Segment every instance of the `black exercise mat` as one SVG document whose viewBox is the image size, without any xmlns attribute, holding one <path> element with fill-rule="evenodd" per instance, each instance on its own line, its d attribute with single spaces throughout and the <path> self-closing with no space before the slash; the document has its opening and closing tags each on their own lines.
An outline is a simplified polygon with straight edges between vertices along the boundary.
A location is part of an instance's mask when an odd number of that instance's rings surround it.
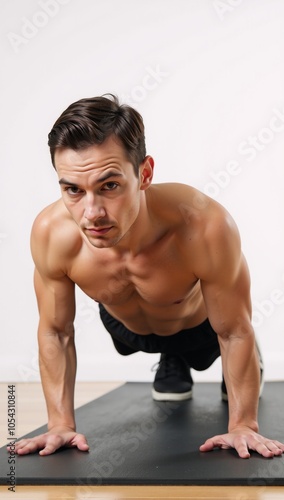
<svg viewBox="0 0 284 500">
<path fill-rule="evenodd" d="M 216 450 L 205 453 L 199 452 L 199 447 L 208 437 L 226 432 L 227 424 L 227 404 L 220 400 L 220 383 L 197 383 L 194 387 L 194 399 L 179 403 L 158 403 L 151 400 L 151 383 L 128 383 L 96 400 L 79 408 L 76 412 L 78 431 L 86 434 L 90 447 L 90 452 L 81 452 L 75 449 L 64 449 L 50 456 L 42 457 L 37 454 L 17 457 L 16 464 L 16 485 L 73 485 L 77 486 L 94 485 L 265 485 L 284 485 L 284 457 L 266 459 L 253 452 L 250 459 L 239 459 L 235 450 Z M 260 403 L 259 418 L 261 434 L 284 442 L 284 382 L 266 383 Z M 1 448 L 0 453 L 1 484 L 7 484 L 8 456 L 6 448 Z M 45 431 L 47 427 L 42 427 L 26 436 L 34 436 Z"/>
</svg>

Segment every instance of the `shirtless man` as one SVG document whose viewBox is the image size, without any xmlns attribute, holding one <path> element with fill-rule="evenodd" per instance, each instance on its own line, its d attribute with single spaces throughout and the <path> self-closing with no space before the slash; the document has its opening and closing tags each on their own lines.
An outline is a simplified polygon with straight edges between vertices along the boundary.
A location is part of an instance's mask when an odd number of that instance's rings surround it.
<svg viewBox="0 0 284 500">
<path fill-rule="evenodd" d="M 89 449 L 85 436 L 77 433 L 74 415 L 74 391 L 76 367 L 76 355 L 74 342 L 75 284 L 99 304 L 102 321 L 111 335 L 116 348 L 123 356 L 139 351 L 161 353 L 161 362 L 154 381 L 153 396 L 155 400 L 180 400 L 192 397 L 191 367 L 200 370 L 206 369 L 221 354 L 224 379 L 222 386 L 223 399 L 227 399 L 229 407 L 228 433 L 210 438 L 199 447 L 201 451 L 209 451 L 215 447 L 236 449 L 240 457 L 249 458 L 251 449 L 266 457 L 282 455 L 284 444 L 258 435 L 257 413 L 261 381 L 259 357 L 251 321 L 250 280 L 247 266 L 241 251 L 240 237 L 234 221 L 222 206 L 192 187 L 176 183 L 152 184 L 154 162 L 152 156 L 146 155 L 142 117 L 133 108 L 120 105 L 114 96 L 81 100 L 71 105 L 58 119 L 49 135 L 49 143 L 52 161 L 58 175 L 62 198 L 44 209 L 37 217 L 32 230 L 31 245 L 35 268 L 35 285 L 40 317 L 38 335 L 41 378 L 48 411 L 48 432 L 35 438 L 18 441 L 16 452 L 22 455 L 38 451 L 42 455 L 49 455 L 62 446 L 76 447 L 84 452 Z"/>
</svg>

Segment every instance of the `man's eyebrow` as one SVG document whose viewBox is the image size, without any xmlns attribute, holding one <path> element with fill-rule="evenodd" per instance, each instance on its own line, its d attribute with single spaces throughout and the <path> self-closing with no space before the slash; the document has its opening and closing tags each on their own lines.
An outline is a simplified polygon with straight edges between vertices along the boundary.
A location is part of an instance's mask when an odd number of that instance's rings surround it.
<svg viewBox="0 0 284 500">
<path fill-rule="evenodd" d="M 110 178 L 117 177 L 121 177 L 123 176 L 121 173 L 112 171 L 110 171 L 101 177 L 97 179 L 96 183 L 100 183 L 105 181 Z M 72 187 L 78 187 L 78 185 L 74 183 L 67 180 L 67 179 L 62 178 L 59 180 L 59 184 L 62 185 L 66 185 Z"/>
<path fill-rule="evenodd" d="M 115 171 L 111 171 L 107 172 L 101 177 L 97 179 L 96 183 L 99 183 L 104 181 L 112 177 L 120 177 L 124 176 L 120 173 Z"/>
<path fill-rule="evenodd" d="M 60 186 L 61 185 L 65 185 L 73 187 L 77 187 L 77 185 L 76 184 L 69 181 L 63 178 L 62 177 L 59 181 Z"/>
</svg>

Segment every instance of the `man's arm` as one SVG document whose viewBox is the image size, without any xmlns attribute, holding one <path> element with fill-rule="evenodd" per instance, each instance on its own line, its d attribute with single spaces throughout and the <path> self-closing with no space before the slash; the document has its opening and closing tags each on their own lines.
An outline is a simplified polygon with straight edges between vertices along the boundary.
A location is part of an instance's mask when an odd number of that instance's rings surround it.
<svg viewBox="0 0 284 500">
<path fill-rule="evenodd" d="M 74 285 L 66 276 L 58 280 L 49 281 L 45 283 L 37 270 L 35 270 L 35 289 L 39 306 L 40 317 L 38 330 L 39 364 L 42 384 L 47 406 L 48 416 L 48 430 L 62 426 L 75 431 L 76 426 L 74 415 L 74 393 L 76 370 L 76 354 L 74 340 L 74 328 L 73 324 L 75 307 L 74 300 Z"/>
<path fill-rule="evenodd" d="M 88 446 L 84 436 L 76 433 L 76 427 L 74 415 L 74 390 L 76 370 L 76 354 L 74 340 L 74 328 L 73 324 L 75 313 L 75 305 L 74 284 L 65 274 L 58 264 L 56 255 L 58 255 L 57 249 L 52 242 L 47 230 L 35 225 L 32 237 L 32 243 L 33 255 L 36 266 L 34 278 L 35 289 L 40 317 L 38 330 L 39 360 L 41 379 L 48 412 L 48 432 L 35 438 L 21 440 L 16 445 L 17 454 L 25 454 L 40 450 L 40 455 L 46 455 L 52 453 L 57 449 L 63 446 L 76 446 L 82 450 L 87 450 Z"/>
<path fill-rule="evenodd" d="M 205 234 L 205 251 L 202 261 L 207 263 L 204 268 L 200 270 L 202 290 L 210 322 L 218 337 L 221 353 L 223 372 L 228 394 L 229 413 L 228 434 L 213 437 L 201 446 L 200 451 L 210 451 L 216 446 L 223 448 L 234 447 L 241 458 L 246 458 L 250 456 L 249 449 L 254 450 L 265 457 L 269 457 L 281 454 L 284 450 L 284 444 L 265 438 L 258 434 L 258 405 L 260 382 L 260 372 L 259 361 L 255 344 L 255 337 L 251 322 L 250 280 L 247 266 L 241 251 L 240 239 L 236 226 L 228 214 L 221 213 Z"/>
</svg>

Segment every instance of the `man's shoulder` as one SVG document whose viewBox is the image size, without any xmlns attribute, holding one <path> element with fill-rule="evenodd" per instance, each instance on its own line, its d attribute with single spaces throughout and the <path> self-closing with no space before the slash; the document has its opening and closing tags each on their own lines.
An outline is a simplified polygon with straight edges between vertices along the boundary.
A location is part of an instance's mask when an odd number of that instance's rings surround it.
<svg viewBox="0 0 284 500">
<path fill-rule="evenodd" d="M 231 247 L 239 248 L 240 244 L 239 232 L 236 223 L 231 215 L 224 206 L 195 188 L 184 184 L 174 183 L 167 183 L 169 184 L 157 185 L 158 194 L 157 201 L 157 210 L 164 214 L 167 220 L 171 222 L 184 246 L 188 252 L 189 248 L 197 255 L 204 253 L 216 251 L 221 254 L 218 249 L 226 248 L 231 250 Z"/>
<path fill-rule="evenodd" d="M 72 258 L 77 252 L 82 244 L 82 239 L 78 227 L 71 217 L 61 199 L 44 208 L 37 216 L 33 224 L 31 235 L 31 250 L 36 265 L 40 265 L 40 262 L 51 262 L 56 266 L 63 267 L 64 260 L 66 263 L 68 258 Z"/>
<path fill-rule="evenodd" d="M 183 225 L 196 226 L 195 229 L 199 228 L 204 230 L 208 227 L 213 228 L 216 226 L 220 227 L 220 223 L 223 221 L 225 225 L 231 218 L 227 210 L 219 203 L 194 187 L 186 184 L 178 183 L 165 183 L 161 184 L 154 184 L 153 186 L 156 191 L 157 196 L 154 196 L 160 206 L 165 205 L 170 213 L 177 215 Z"/>
<path fill-rule="evenodd" d="M 65 206 L 61 199 L 60 199 L 45 207 L 37 216 L 34 221 L 32 228 L 32 234 L 35 234 L 41 237 L 48 237 L 52 233 L 57 230 L 61 228 L 62 229 L 63 224 L 67 224 L 67 227 L 75 229 L 76 226 Z"/>
<path fill-rule="evenodd" d="M 216 202 L 211 198 L 200 191 L 196 188 L 190 185 L 182 183 L 174 182 L 169 182 L 165 183 L 161 183 L 153 184 L 150 189 L 157 192 L 162 198 L 172 205 L 176 205 L 178 209 L 180 204 L 185 204 L 193 209 L 198 210 L 203 210 L 208 207 L 209 204 L 215 204 Z"/>
</svg>

